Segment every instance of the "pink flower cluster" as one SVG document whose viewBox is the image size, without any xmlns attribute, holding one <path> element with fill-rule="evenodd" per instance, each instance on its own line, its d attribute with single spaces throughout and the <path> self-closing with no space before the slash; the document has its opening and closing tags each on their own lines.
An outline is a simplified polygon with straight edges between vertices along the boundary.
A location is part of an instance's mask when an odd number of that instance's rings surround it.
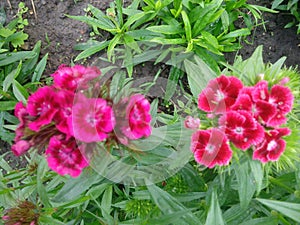
<svg viewBox="0 0 300 225">
<path fill-rule="evenodd" d="M 275 85 L 270 88 L 267 81 L 263 80 L 250 87 L 245 86 L 237 77 L 221 75 L 221 76 L 210 81 L 205 89 L 199 94 L 198 103 L 198 108 L 208 113 L 208 117 L 217 120 L 217 127 L 206 130 L 198 130 L 193 133 L 191 141 L 191 149 L 197 162 L 211 168 L 217 165 L 228 165 L 232 156 L 232 151 L 230 146 L 230 142 L 237 148 L 244 151 L 253 148 L 253 159 L 259 160 L 263 163 L 270 161 L 277 161 L 285 149 L 286 142 L 281 138 L 290 134 L 290 129 L 281 126 L 287 122 L 287 115 L 292 109 L 293 101 L 294 97 L 290 89 L 284 86 L 280 83 Z"/>
<path fill-rule="evenodd" d="M 12 146 L 12 150 L 15 155 L 19 156 L 25 153 L 32 147 L 42 150 L 46 148 L 45 152 L 49 167 L 61 175 L 69 174 L 73 177 L 79 176 L 82 170 L 89 165 L 89 161 L 85 155 L 87 144 L 102 141 L 116 140 L 120 137 L 120 143 L 125 142 L 122 140 L 132 140 L 147 137 L 151 134 L 151 128 L 150 103 L 145 99 L 143 95 L 136 94 L 122 100 L 121 101 L 124 106 L 126 115 L 120 116 L 118 112 L 114 112 L 112 104 L 113 100 L 99 97 L 94 98 L 88 97 L 89 93 L 88 88 L 93 87 L 92 82 L 99 82 L 95 79 L 101 75 L 101 71 L 94 67 L 86 67 L 79 65 L 68 67 L 62 64 L 52 76 L 55 79 L 53 85 L 40 88 L 29 97 L 26 106 L 21 102 L 16 105 L 15 110 L 15 116 L 19 119 L 20 123 L 16 130 L 15 144 Z M 113 132 L 116 127 L 121 130 L 121 134 L 115 135 Z"/>
</svg>

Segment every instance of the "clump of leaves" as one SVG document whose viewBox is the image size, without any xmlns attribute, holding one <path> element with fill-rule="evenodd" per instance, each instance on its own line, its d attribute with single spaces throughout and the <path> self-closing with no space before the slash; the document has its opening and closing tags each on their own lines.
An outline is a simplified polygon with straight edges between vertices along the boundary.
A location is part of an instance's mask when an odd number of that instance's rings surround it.
<svg viewBox="0 0 300 225">
<path fill-rule="evenodd" d="M 174 1 L 166 0 L 135 0 L 129 6 L 124 7 L 121 0 L 116 0 L 107 11 L 106 15 L 100 10 L 90 5 L 87 7 L 87 16 L 69 16 L 69 17 L 86 23 L 92 26 L 94 34 L 99 35 L 101 31 L 106 31 L 110 33 L 112 38 L 101 42 L 93 40 L 85 44 L 80 44 L 74 48 L 82 51 L 75 60 L 79 60 L 90 56 L 106 48 L 108 60 L 114 60 L 116 57 L 123 60 L 123 64 L 131 76 L 134 65 L 147 61 L 151 61 L 159 62 L 165 60 L 171 54 L 179 55 L 183 52 L 188 53 L 194 53 L 204 60 L 208 65 L 216 71 L 218 71 L 218 66 L 216 62 L 224 60 L 223 53 L 234 51 L 240 48 L 239 42 L 240 38 L 250 35 L 252 28 L 258 24 L 258 21 L 262 19 L 261 15 L 261 11 L 273 11 L 263 7 L 254 5 L 247 4 L 245 0 L 235 1 L 212 0 L 210 1 L 184 1 L 178 0 Z M 245 23 L 243 28 L 239 28 L 234 25 L 240 17 L 244 19 Z M 190 57 L 188 54 L 183 57 Z M 123 45 L 122 49 L 118 48 Z"/>
<path fill-rule="evenodd" d="M 30 90 L 34 90 L 38 84 L 46 65 L 47 55 L 44 56 L 40 62 L 38 62 L 41 46 L 41 42 L 38 42 L 31 51 L 24 51 L 20 48 L 28 38 L 28 34 L 24 33 L 23 29 L 28 23 L 27 19 L 23 19 L 23 14 L 27 12 L 28 8 L 21 2 L 19 5 L 19 10 L 16 16 L 17 18 L 5 25 L 6 20 L 5 11 L 1 9 L 0 14 L 1 21 L 0 28 L 0 122 L 1 126 L 0 131 L 0 139 L 1 139 L 10 143 L 15 135 L 9 131 L 15 129 L 15 125 L 19 121 L 12 115 L 10 110 L 13 110 L 15 105 L 19 101 L 26 102 Z"/>
<path fill-rule="evenodd" d="M 272 9 L 280 10 L 284 11 L 288 11 L 294 18 L 292 21 L 285 25 L 285 28 L 289 28 L 293 26 L 297 26 L 298 27 L 297 32 L 297 34 L 300 34 L 300 13 L 299 0 L 290 0 L 286 1 L 282 0 L 274 0 L 272 4 Z"/>
<path fill-rule="evenodd" d="M 26 25 L 28 25 L 28 20 L 23 18 L 23 16 L 28 10 L 28 9 L 23 2 L 19 2 L 19 8 L 16 16 L 17 18 L 13 20 L 5 26 L 6 19 L 6 15 L 3 7 L 0 11 L 0 43 L 1 53 L 9 50 L 11 46 L 15 48 L 21 47 L 28 38 L 28 34 L 24 33 L 23 30 Z"/>
</svg>

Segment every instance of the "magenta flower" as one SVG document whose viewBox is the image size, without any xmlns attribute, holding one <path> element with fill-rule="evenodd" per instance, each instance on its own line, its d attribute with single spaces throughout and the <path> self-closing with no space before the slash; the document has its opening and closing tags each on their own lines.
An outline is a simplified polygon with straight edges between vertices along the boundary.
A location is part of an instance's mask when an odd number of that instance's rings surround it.
<svg viewBox="0 0 300 225">
<path fill-rule="evenodd" d="M 72 108 L 74 101 L 74 93 L 69 91 L 61 90 L 57 92 L 57 99 L 59 102 L 60 103 L 58 111 L 55 116 L 54 119 L 54 120 L 56 124 L 56 128 L 61 132 L 67 135 L 67 137 L 70 137 L 72 133 L 72 132 L 69 127 L 68 122 L 68 118 L 71 116 L 72 112 Z"/>
<path fill-rule="evenodd" d="M 87 85 L 89 81 L 101 75 L 101 73 L 99 69 L 95 67 L 85 67 L 81 65 L 76 65 L 72 67 L 68 67 L 65 65 L 61 65 L 55 73 L 51 75 L 54 79 L 54 86 L 60 89 L 67 90 L 74 92 L 78 87 L 79 86 L 84 89 L 88 87 Z"/>
<path fill-rule="evenodd" d="M 227 137 L 222 131 L 216 128 L 213 128 L 208 130 L 201 130 L 197 131 L 192 135 L 191 144 L 191 150 L 194 154 L 195 160 L 200 164 L 202 164 L 212 169 L 216 164 L 221 166 L 222 165 L 228 165 L 230 160 L 232 156 L 232 151 L 229 146 Z"/>
<path fill-rule="evenodd" d="M 276 111 L 276 107 L 274 106 L 270 103 L 266 101 L 260 100 L 256 100 L 258 101 L 254 102 L 252 96 L 253 88 L 246 87 L 241 90 L 235 103 L 231 108 L 233 110 L 244 110 L 249 112 L 253 115 L 256 120 L 264 124 L 265 124 L 275 115 Z"/>
<path fill-rule="evenodd" d="M 13 145 L 12 145 L 11 149 L 14 154 L 14 155 L 18 156 L 22 155 L 28 151 L 31 147 L 31 145 L 28 141 L 24 140 L 19 140 Z"/>
<path fill-rule="evenodd" d="M 259 102 L 263 101 L 265 105 L 266 103 L 271 104 L 275 111 L 273 115 L 269 116 L 268 120 L 265 120 L 267 126 L 274 127 L 279 126 L 283 124 L 287 121 L 286 115 L 292 110 L 293 100 L 294 99 L 293 95 L 291 91 L 288 87 L 286 87 L 279 85 L 274 85 L 271 89 L 269 93 L 268 88 L 268 83 L 265 81 L 259 81 L 255 86 L 252 94 L 254 102 Z"/>
<path fill-rule="evenodd" d="M 152 129 L 150 124 L 151 120 L 150 109 L 150 105 L 149 101 L 142 95 L 140 94 L 136 94 L 130 97 L 128 105 L 126 107 L 126 112 L 124 124 L 120 121 L 122 133 L 128 138 L 132 140 L 150 136 Z"/>
<path fill-rule="evenodd" d="M 27 109 L 30 116 L 36 117 L 37 118 L 33 121 L 29 123 L 29 128 L 34 131 L 39 131 L 40 128 L 44 125 L 51 123 L 53 118 L 58 110 L 60 104 L 57 100 L 57 96 L 55 90 L 52 88 L 47 86 L 45 87 L 39 88 L 36 92 L 29 96 L 28 100 Z"/>
<path fill-rule="evenodd" d="M 198 118 L 194 118 L 190 116 L 187 116 L 184 122 L 184 124 L 185 128 L 190 129 L 199 129 L 200 123 L 200 119 Z"/>
<path fill-rule="evenodd" d="M 265 163 L 269 161 L 277 161 L 284 151 L 286 146 L 286 142 L 282 139 L 283 136 L 287 136 L 291 133 L 290 129 L 286 128 L 278 128 L 273 130 L 266 132 L 265 131 L 264 140 L 261 144 L 257 145 L 254 151 L 253 155 L 253 159 L 255 159 L 259 160 L 263 163 Z"/>
<path fill-rule="evenodd" d="M 58 136 L 53 136 L 50 140 L 48 148 L 46 149 L 46 153 L 48 165 L 51 169 L 61 175 L 65 175 L 68 174 L 73 177 L 78 177 L 83 169 L 89 165 L 88 161 L 85 158 L 82 153 L 84 150 L 84 146 L 82 145 L 78 147 L 76 143 L 75 139 L 63 140 Z"/>
<path fill-rule="evenodd" d="M 255 145 L 260 144 L 264 137 L 264 129 L 252 116 L 249 112 L 245 111 L 230 111 L 225 114 L 219 119 L 219 124 L 224 131 L 230 141 L 238 148 L 245 150 L 251 146 L 251 145 Z"/>
<path fill-rule="evenodd" d="M 223 113 L 229 110 L 230 108 L 235 102 L 240 90 L 244 87 L 242 83 L 237 77 L 229 76 L 221 75 L 221 76 L 210 81 L 207 86 L 200 94 L 198 100 L 198 108 L 206 112 L 211 112 L 219 114 L 219 113 Z"/>
<path fill-rule="evenodd" d="M 115 119 L 114 114 L 112 109 L 104 99 L 98 98 L 87 98 L 81 94 L 76 101 L 74 105 L 72 111 L 72 115 L 68 119 L 68 124 L 74 137 L 79 140 L 88 143 L 93 142 L 102 141 L 108 137 L 108 133 L 112 131 L 115 125 Z"/>
<path fill-rule="evenodd" d="M 278 126 L 284 124 L 287 120 L 286 116 L 292 109 L 294 97 L 290 89 L 287 87 L 282 86 L 278 85 L 274 85 L 271 89 L 269 99 L 269 103 L 271 103 L 275 108 L 276 106 L 276 112 L 274 116 L 267 122 L 267 125 L 273 127 Z"/>
</svg>

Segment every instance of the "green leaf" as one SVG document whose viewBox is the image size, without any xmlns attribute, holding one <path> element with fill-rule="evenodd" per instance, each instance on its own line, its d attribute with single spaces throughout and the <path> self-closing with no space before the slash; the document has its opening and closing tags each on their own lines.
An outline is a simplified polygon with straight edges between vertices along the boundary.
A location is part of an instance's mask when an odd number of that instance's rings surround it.
<svg viewBox="0 0 300 225">
<path fill-rule="evenodd" d="M 15 70 L 11 71 L 6 77 L 3 82 L 3 91 L 6 92 L 8 91 L 15 78 L 17 78 L 17 77 L 20 73 L 22 66 L 22 61 L 20 61 L 20 62 Z"/>
<path fill-rule="evenodd" d="M 18 101 L 23 101 L 21 102 L 26 103 L 27 101 L 28 96 L 29 98 L 29 94 L 27 90 L 16 80 L 14 80 L 13 85 L 13 92 L 15 96 Z"/>
<path fill-rule="evenodd" d="M 120 40 L 122 36 L 122 34 L 118 34 L 114 36 L 114 37 L 109 43 L 107 51 L 107 57 L 110 61 L 112 56 L 113 55 L 115 46 L 119 44 L 120 44 Z"/>
<path fill-rule="evenodd" d="M 247 28 L 240 28 L 242 29 L 235 30 L 229 33 L 224 35 L 219 38 L 220 41 L 231 38 L 235 38 L 243 36 L 247 36 L 251 34 L 250 30 Z"/>
<path fill-rule="evenodd" d="M 6 13 L 3 7 L 1 7 L 0 10 L 0 25 L 4 25 L 6 21 Z"/>
<path fill-rule="evenodd" d="M 252 174 L 255 180 L 256 190 L 256 195 L 260 195 L 259 194 L 262 189 L 262 184 L 264 176 L 264 171 L 262 165 L 259 161 L 255 160 L 249 160 L 250 167 L 252 172 Z"/>
<path fill-rule="evenodd" d="M 300 223 L 300 204 L 290 202 L 286 202 L 274 200 L 269 200 L 265 199 L 257 198 L 258 201 L 267 206 L 290 218 L 294 220 L 299 223 Z"/>
<path fill-rule="evenodd" d="M 111 185 L 107 187 L 103 195 L 101 203 L 101 207 L 102 215 L 110 214 L 110 213 L 112 209 L 111 210 L 112 200 L 112 185 Z"/>
<path fill-rule="evenodd" d="M 205 224 L 208 225 L 223 225 L 225 224 L 223 219 L 222 212 L 220 208 L 217 196 L 216 191 L 213 191 L 212 193 L 209 210 L 208 213 Z"/>
<path fill-rule="evenodd" d="M 21 32 L 17 32 L 12 35 L 8 37 L 6 41 L 11 43 L 12 44 L 14 48 L 20 47 L 20 46 L 24 45 L 24 41 L 28 39 L 28 34 Z"/>
<path fill-rule="evenodd" d="M 52 200 L 53 202 L 57 202 L 59 203 L 73 200 L 75 199 L 85 191 L 89 189 L 94 183 L 100 182 L 103 178 L 91 168 L 88 168 L 84 170 L 83 171 L 79 178 L 71 178 L 66 182 L 61 190 L 56 194 Z"/>
<path fill-rule="evenodd" d="M 45 175 L 48 170 L 48 166 L 46 161 L 44 157 L 39 157 L 39 162 L 37 170 L 37 191 L 39 195 L 39 197 L 43 205 L 48 208 L 52 207 L 50 202 L 49 199 L 48 195 L 46 191 L 46 189 L 43 183 L 43 179 Z"/>
<path fill-rule="evenodd" d="M 235 174 L 237 178 L 238 188 L 239 197 L 240 201 L 241 209 L 246 209 L 248 206 L 255 192 L 256 187 L 253 184 L 254 182 L 250 172 L 249 167 L 247 162 L 240 164 L 235 164 L 234 166 Z"/>
<path fill-rule="evenodd" d="M 45 69 L 47 61 L 48 56 L 48 52 L 41 60 L 37 65 L 35 69 L 34 73 L 31 80 L 33 82 L 38 82 L 40 79 Z"/>
<path fill-rule="evenodd" d="M 176 34 L 180 34 L 184 32 L 184 30 L 180 27 L 172 25 L 159 25 L 155 26 L 151 26 L 146 28 L 147 30 L 158 33 L 163 34 L 169 34 L 167 35 Z"/>
<path fill-rule="evenodd" d="M 170 39 L 166 38 L 156 37 L 157 38 L 153 38 L 148 41 L 150 41 L 156 43 L 158 43 L 164 45 L 173 45 L 186 44 L 187 41 L 186 40 L 182 38 L 178 38 Z"/>
<path fill-rule="evenodd" d="M 0 101 L 0 111 L 5 111 L 12 110 L 14 109 L 16 104 L 17 104 L 17 101 Z"/>
<path fill-rule="evenodd" d="M 110 32 L 118 32 L 119 30 L 110 20 L 104 17 L 100 17 L 96 19 L 91 17 L 85 16 L 73 16 L 67 15 L 67 17 L 86 23 L 89 25 L 94 26 L 103 30 Z"/>
<path fill-rule="evenodd" d="M 164 98 L 165 101 L 169 101 L 177 90 L 176 89 L 179 79 L 183 76 L 184 72 L 180 69 L 176 67 L 172 66 L 170 71 L 167 83 L 166 90 Z"/>
<path fill-rule="evenodd" d="M 132 36 L 125 34 L 123 35 L 124 41 L 124 43 L 127 48 L 127 46 L 138 53 L 141 53 L 142 51 L 139 46 L 137 42 L 136 42 Z"/>
<path fill-rule="evenodd" d="M 166 215 L 177 212 L 187 211 L 184 216 L 180 217 L 177 221 L 177 224 L 187 224 L 191 225 L 193 224 L 197 225 L 201 225 L 199 218 L 198 218 L 190 211 L 185 207 L 182 204 L 169 194 L 153 184 L 152 185 L 148 185 L 147 187 L 150 193 L 151 197 L 159 209 L 161 210 L 164 215 Z"/>
<path fill-rule="evenodd" d="M 18 61 L 32 58 L 36 56 L 36 53 L 28 51 L 19 51 L 21 52 L 9 53 L 4 53 L 0 54 L 0 67 L 10 64 L 14 62 L 18 62 Z"/>
<path fill-rule="evenodd" d="M 200 93 L 206 86 L 208 82 L 216 77 L 216 73 L 211 70 L 201 59 L 197 57 L 196 60 L 197 65 L 189 60 L 185 60 L 184 63 L 185 70 L 187 74 L 188 80 L 189 85 L 192 93 L 195 99 L 197 99 Z"/>
<path fill-rule="evenodd" d="M 261 217 L 263 218 L 258 218 L 250 220 L 247 221 L 240 224 L 241 225 L 274 225 L 279 223 L 277 222 L 279 222 L 277 218 L 271 217 Z"/>
<path fill-rule="evenodd" d="M 186 35 L 187 42 L 190 42 L 192 38 L 192 35 L 191 26 L 188 16 L 185 11 L 181 11 L 181 15 L 183 20 L 184 26 L 185 31 Z"/>
<path fill-rule="evenodd" d="M 127 30 L 132 24 L 151 12 L 140 12 L 142 13 L 138 13 L 132 16 L 130 16 L 124 25 L 124 26 Z"/>
<path fill-rule="evenodd" d="M 92 55 L 102 50 L 108 46 L 109 44 L 109 42 L 107 41 L 102 41 L 102 42 L 95 44 L 97 45 L 92 45 L 92 46 L 86 49 L 77 56 L 74 61 L 76 61 L 87 58 Z"/>
</svg>

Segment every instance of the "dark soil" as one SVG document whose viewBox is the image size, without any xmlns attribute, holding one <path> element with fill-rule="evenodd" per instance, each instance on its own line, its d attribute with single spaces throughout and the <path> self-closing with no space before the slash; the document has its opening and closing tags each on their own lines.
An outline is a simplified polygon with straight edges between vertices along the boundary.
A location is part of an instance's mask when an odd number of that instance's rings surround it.
<svg viewBox="0 0 300 225">
<path fill-rule="evenodd" d="M 29 8 L 29 12 L 25 16 L 29 20 L 29 25 L 25 28 L 25 32 L 29 34 L 29 39 L 26 48 L 31 49 L 38 40 L 42 40 L 42 48 L 41 55 L 49 53 L 48 61 L 45 74 L 49 75 L 55 71 L 60 64 L 70 64 L 80 52 L 73 50 L 75 44 L 87 41 L 89 38 L 90 28 L 84 23 L 70 19 L 65 15 L 85 15 L 84 10 L 89 3 L 103 10 L 107 8 L 112 0 L 53 0 L 49 1 L 45 0 L 33 0 L 34 8 L 30 0 L 24 0 L 25 4 Z M 253 30 L 253 35 L 247 40 L 253 44 L 242 44 L 245 46 L 238 52 L 244 59 L 249 57 L 258 45 L 264 45 L 264 61 L 273 63 L 283 56 L 287 57 L 286 66 L 295 66 L 300 65 L 300 45 L 299 35 L 296 34 L 296 28 L 285 29 L 284 26 L 291 21 L 291 17 L 282 13 L 276 14 L 264 13 L 265 28 L 260 26 Z M 1 0 L 0 7 L 4 7 L 10 20 L 16 14 L 18 7 L 19 0 Z M 153 65 L 146 63 L 142 70 L 144 74 L 153 74 Z M 252 0 L 251 3 L 270 7 L 270 1 L 262 1 Z M 0 141 L 0 153 L 6 152 L 9 146 Z M 227 54 L 226 57 L 229 62 L 233 61 L 235 54 Z M 92 59 L 84 63 L 88 64 L 93 64 Z M 103 34 L 103 39 L 107 38 L 107 34 Z M 15 156 L 10 156 L 11 160 L 15 160 Z M 36 17 L 35 19 L 34 7 L 36 12 Z M 7 3 L 11 2 L 11 6 Z"/>
</svg>

